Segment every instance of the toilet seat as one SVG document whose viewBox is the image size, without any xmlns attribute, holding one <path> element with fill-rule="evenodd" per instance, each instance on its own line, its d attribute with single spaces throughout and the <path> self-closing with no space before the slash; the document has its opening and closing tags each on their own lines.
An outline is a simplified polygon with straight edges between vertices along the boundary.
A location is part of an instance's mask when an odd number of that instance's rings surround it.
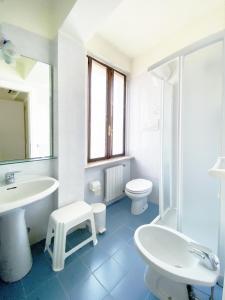
<svg viewBox="0 0 225 300">
<path fill-rule="evenodd" d="M 153 185 L 151 181 L 150 180 L 140 179 L 135 179 L 130 181 L 126 184 L 125 191 L 126 195 L 130 198 L 132 202 L 131 205 L 131 213 L 135 215 L 138 215 L 144 212 L 148 207 L 148 196 L 151 194 Z"/>
<path fill-rule="evenodd" d="M 133 191 L 126 188 L 126 192 L 127 191 L 132 194 L 138 194 L 136 195 L 141 194 L 143 194 L 149 191 L 151 189 L 147 189 L 139 192 L 140 191 Z"/>
<path fill-rule="evenodd" d="M 147 191 L 152 189 L 152 182 L 148 180 L 142 179 L 135 179 L 131 181 L 129 181 L 126 185 L 126 190 L 131 193 L 134 194 L 139 194 L 147 192 Z"/>
</svg>

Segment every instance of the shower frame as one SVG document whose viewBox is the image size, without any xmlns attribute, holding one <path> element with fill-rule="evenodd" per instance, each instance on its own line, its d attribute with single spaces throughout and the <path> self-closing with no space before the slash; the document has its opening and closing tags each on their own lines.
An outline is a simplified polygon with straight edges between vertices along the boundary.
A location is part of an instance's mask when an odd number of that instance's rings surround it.
<svg viewBox="0 0 225 300">
<path fill-rule="evenodd" d="M 152 71 L 157 68 L 176 59 L 178 60 L 178 66 L 179 64 L 178 73 L 178 86 L 178 116 L 177 125 L 178 143 L 174 146 L 177 147 L 178 158 L 177 161 L 177 166 L 175 170 L 177 181 L 175 194 L 177 195 L 177 221 L 177 230 L 182 232 L 182 193 L 183 183 L 182 179 L 183 169 L 183 161 L 182 156 L 183 152 L 182 143 L 182 117 L 183 95 L 183 81 L 184 61 L 184 57 L 194 52 L 219 42 L 223 42 L 223 55 L 222 94 L 221 110 L 222 110 L 221 116 L 220 145 L 220 155 L 224 157 L 225 151 L 225 134 L 222 134 L 223 130 L 225 130 L 225 30 L 221 30 L 223 31 L 218 32 L 196 42 L 191 45 L 186 47 L 163 59 L 149 67 L 147 71 Z M 221 239 L 225 239 L 225 228 L 221 228 L 221 221 L 223 214 L 225 211 L 225 199 L 221 199 L 220 204 L 220 216 L 219 229 L 218 253 L 224 253 L 225 249 L 220 249 Z M 163 180 L 160 177 L 159 192 L 160 195 L 159 200 L 159 210 L 160 214 L 152 223 L 156 223 L 163 218 L 164 210 L 164 206 L 162 194 L 162 184 Z M 161 163 L 162 161 L 162 140 L 164 127 L 163 126 L 163 122 L 161 122 Z M 163 120 L 163 111 L 161 111 L 161 120 Z M 161 97 L 161 101 L 163 101 L 163 97 Z M 162 173 L 162 165 L 161 167 L 161 175 Z M 160 106 L 163 108 L 163 105 Z M 174 164 L 174 161 L 171 163 Z M 172 206 L 172 202 L 170 205 Z"/>
</svg>

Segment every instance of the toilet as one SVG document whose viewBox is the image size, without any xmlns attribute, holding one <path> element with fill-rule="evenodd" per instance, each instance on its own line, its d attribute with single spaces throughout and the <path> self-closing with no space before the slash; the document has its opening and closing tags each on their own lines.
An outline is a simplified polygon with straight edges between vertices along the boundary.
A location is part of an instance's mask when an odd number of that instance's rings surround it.
<svg viewBox="0 0 225 300">
<path fill-rule="evenodd" d="M 148 207 L 148 197 L 152 191 L 153 184 L 150 180 L 142 179 L 135 179 L 131 181 L 130 181 L 126 184 L 125 191 L 126 195 L 130 198 L 132 202 L 131 207 L 131 213 L 135 215 L 138 215 L 144 212 Z"/>
<path fill-rule="evenodd" d="M 135 244 L 139 253 L 145 262 L 146 264 L 146 270 L 144 276 L 145 284 L 153 294 L 161 300 L 166 300 L 170 299 L 177 300 L 186 300 L 190 299 L 189 294 L 189 289 L 191 285 L 199 285 L 211 287 L 215 285 L 219 276 L 220 268 L 218 257 L 208 248 L 197 243 L 185 235 L 172 229 L 158 225 L 148 224 L 139 227 L 135 232 L 134 237 Z M 209 253 L 213 259 L 213 268 L 203 253 L 205 252 Z"/>
</svg>

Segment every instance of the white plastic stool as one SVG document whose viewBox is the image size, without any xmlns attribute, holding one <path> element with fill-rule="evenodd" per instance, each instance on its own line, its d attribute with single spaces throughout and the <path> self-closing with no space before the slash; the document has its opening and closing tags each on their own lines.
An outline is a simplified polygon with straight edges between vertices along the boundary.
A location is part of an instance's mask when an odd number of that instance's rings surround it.
<svg viewBox="0 0 225 300">
<path fill-rule="evenodd" d="M 105 232 L 106 230 L 106 205 L 103 203 L 93 203 L 95 204 L 91 204 L 93 210 L 95 222 L 96 233 L 100 233 L 101 234 Z"/>
<path fill-rule="evenodd" d="M 78 201 L 74 203 L 56 210 L 51 213 L 49 220 L 45 248 L 49 253 L 52 258 L 52 267 L 54 271 L 61 271 L 64 267 L 64 262 L 66 258 L 85 245 L 91 241 L 93 241 L 94 247 L 97 243 L 95 227 L 93 212 L 91 206 L 83 201 Z M 74 227 L 82 223 L 89 220 L 92 234 L 90 237 L 83 241 L 67 252 L 65 252 L 66 244 L 66 237 L 69 230 Z M 51 251 L 50 246 L 52 237 L 54 237 L 54 242 L 53 251 Z"/>
</svg>

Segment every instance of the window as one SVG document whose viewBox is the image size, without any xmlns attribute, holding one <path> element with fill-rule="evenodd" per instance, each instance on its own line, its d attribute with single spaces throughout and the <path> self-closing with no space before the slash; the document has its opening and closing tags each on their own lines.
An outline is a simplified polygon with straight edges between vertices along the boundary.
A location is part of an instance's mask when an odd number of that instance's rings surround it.
<svg viewBox="0 0 225 300">
<path fill-rule="evenodd" d="M 114 69 L 88 56 L 88 76 L 89 92 L 88 94 L 89 98 L 88 121 L 88 162 L 112 158 L 115 157 L 125 155 L 125 113 L 126 91 L 126 76 Z"/>
</svg>

